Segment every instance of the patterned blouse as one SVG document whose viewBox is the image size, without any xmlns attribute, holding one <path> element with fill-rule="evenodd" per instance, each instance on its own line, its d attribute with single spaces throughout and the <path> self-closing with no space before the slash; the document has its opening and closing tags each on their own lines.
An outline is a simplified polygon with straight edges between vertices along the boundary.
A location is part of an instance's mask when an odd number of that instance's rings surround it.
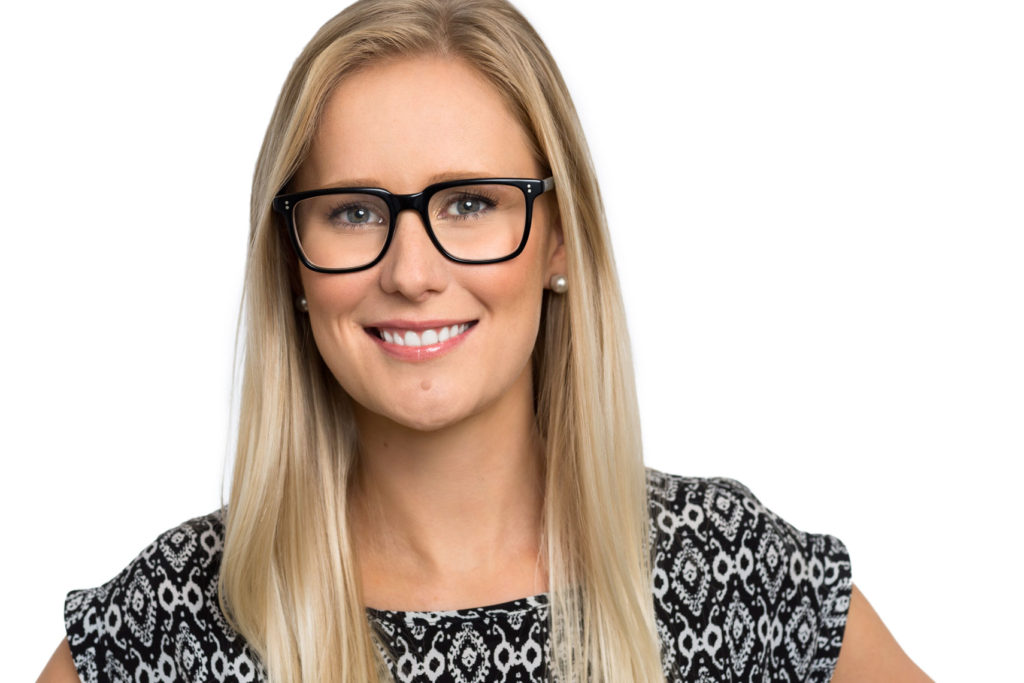
<svg viewBox="0 0 1024 683">
<path fill-rule="evenodd" d="M 829 681 L 840 650 L 852 586 L 848 551 L 837 538 L 800 532 L 765 508 L 741 483 L 725 478 L 686 478 L 647 470 L 651 537 L 655 554 L 651 583 L 664 670 L 668 683 L 738 681 Z M 64 608 L 67 637 L 80 678 L 86 683 L 102 681 L 225 682 L 267 681 L 261 662 L 242 637 L 230 628 L 218 607 L 217 583 L 224 531 L 220 512 L 189 521 L 162 534 L 119 574 L 101 587 L 69 592 Z M 548 595 L 542 594 L 492 606 L 436 612 L 365 611 L 396 681 L 478 683 L 497 681 L 536 682 L 548 680 Z"/>
</svg>

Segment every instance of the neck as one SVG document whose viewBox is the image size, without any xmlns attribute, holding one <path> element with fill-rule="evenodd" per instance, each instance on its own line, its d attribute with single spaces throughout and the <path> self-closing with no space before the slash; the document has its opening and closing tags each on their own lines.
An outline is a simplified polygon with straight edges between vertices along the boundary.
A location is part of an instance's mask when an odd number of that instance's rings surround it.
<svg viewBox="0 0 1024 683">
<path fill-rule="evenodd" d="M 473 570 L 485 571 L 512 558 L 539 553 L 543 483 L 543 457 L 532 408 L 532 385 L 527 371 L 519 391 L 509 391 L 496 405 L 444 428 L 428 432 L 411 429 L 357 407 L 356 412 L 360 443 L 360 463 L 353 487 L 353 519 L 359 551 L 381 560 L 401 563 L 421 574 L 445 575 Z"/>
</svg>

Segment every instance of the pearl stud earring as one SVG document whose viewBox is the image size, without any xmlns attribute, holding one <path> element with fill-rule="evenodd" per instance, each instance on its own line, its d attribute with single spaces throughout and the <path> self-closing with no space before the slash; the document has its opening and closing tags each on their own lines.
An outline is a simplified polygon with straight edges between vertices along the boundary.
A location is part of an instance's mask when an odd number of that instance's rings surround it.
<svg viewBox="0 0 1024 683">
<path fill-rule="evenodd" d="M 295 301 L 295 305 L 298 310 L 302 312 L 308 312 L 308 304 L 307 300 L 305 296 L 299 295 Z"/>
<path fill-rule="evenodd" d="M 565 275 L 558 274 L 552 276 L 550 282 L 550 287 L 552 291 L 558 294 L 564 294 L 568 289 L 568 281 Z"/>
</svg>

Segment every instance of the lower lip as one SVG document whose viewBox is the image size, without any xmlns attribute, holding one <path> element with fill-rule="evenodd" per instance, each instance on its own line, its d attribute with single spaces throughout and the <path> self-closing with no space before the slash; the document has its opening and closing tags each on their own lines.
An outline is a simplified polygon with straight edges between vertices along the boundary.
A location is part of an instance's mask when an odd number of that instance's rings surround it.
<svg viewBox="0 0 1024 683">
<path fill-rule="evenodd" d="M 387 342 L 374 332 L 367 330 L 367 334 L 372 338 L 387 355 L 402 361 L 413 362 L 421 362 L 440 358 L 460 345 L 477 325 L 473 324 L 466 331 L 445 341 L 429 345 L 417 346 L 405 346 Z"/>
</svg>

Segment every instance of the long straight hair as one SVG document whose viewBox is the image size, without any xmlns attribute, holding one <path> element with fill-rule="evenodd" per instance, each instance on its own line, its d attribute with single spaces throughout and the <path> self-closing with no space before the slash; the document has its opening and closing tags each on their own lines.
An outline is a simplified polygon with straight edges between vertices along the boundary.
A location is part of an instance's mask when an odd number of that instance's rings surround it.
<svg viewBox="0 0 1024 683">
<path fill-rule="evenodd" d="M 307 316 L 296 312 L 293 302 L 298 264 L 270 207 L 273 196 L 286 187 L 307 155 L 325 102 L 334 87 L 349 74 L 383 59 L 429 55 L 464 60 L 496 87 L 527 133 L 538 159 L 554 177 L 571 289 L 561 296 L 546 291 L 533 365 L 537 427 L 544 444 L 545 486 L 543 524 L 549 574 L 551 676 L 562 681 L 663 681 L 652 600 L 645 479 L 632 368 L 623 309 L 600 194 L 580 124 L 562 77 L 543 42 L 524 18 L 504 0 L 360 0 L 326 23 L 303 50 L 285 81 L 256 163 L 251 200 L 251 225 L 241 328 L 245 336 L 238 443 L 226 520 L 226 535 L 219 586 L 225 615 L 261 658 L 273 682 L 360 682 L 388 678 L 386 653 L 371 631 L 362 602 L 346 508 L 357 455 L 351 400 L 323 363 L 314 343 Z"/>
</svg>

